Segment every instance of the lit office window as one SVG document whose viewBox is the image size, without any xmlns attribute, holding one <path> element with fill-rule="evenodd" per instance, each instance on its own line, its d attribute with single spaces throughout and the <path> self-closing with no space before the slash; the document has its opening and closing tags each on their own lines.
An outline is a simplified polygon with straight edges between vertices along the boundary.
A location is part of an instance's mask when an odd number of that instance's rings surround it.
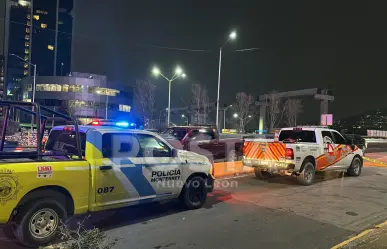
<svg viewBox="0 0 387 249">
<path fill-rule="evenodd" d="M 35 20 L 39 20 L 40 18 L 40 16 L 38 15 L 33 15 L 33 19 Z"/>
<path fill-rule="evenodd" d="M 31 26 L 31 22 L 29 21 L 27 21 L 27 26 Z"/>
<path fill-rule="evenodd" d="M 54 50 L 54 46 L 52 45 L 48 45 L 48 49 L 50 50 Z"/>
<path fill-rule="evenodd" d="M 25 43 L 25 47 L 29 47 L 30 43 L 26 41 Z"/>
<path fill-rule="evenodd" d="M 42 29 L 43 29 L 47 28 L 47 24 L 43 23 L 40 24 L 42 25 L 40 25 Z"/>
<path fill-rule="evenodd" d="M 26 63 L 24 63 L 24 68 L 28 68 L 28 64 Z"/>
<path fill-rule="evenodd" d="M 25 49 L 25 54 L 29 54 L 29 49 Z"/>
<path fill-rule="evenodd" d="M 24 70 L 24 75 L 28 75 L 28 70 Z"/>
<path fill-rule="evenodd" d="M 29 58 L 28 54 L 27 56 L 26 54 L 24 57 L 24 60 L 28 60 Z"/>
<path fill-rule="evenodd" d="M 131 107 L 128 105 L 124 105 L 120 104 L 119 106 L 119 110 L 125 112 L 130 112 Z"/>
<path fill-rule="evenodd" d="M 31 15 L 29 13 L 27 16 L 27 19 L 31 19 Z"/>
<path fill-rule="evenodd" d="M 29 35 L 25 35 L 25 40 L 29 40 L 30 38 L 30 36 Z"/>
<path fill-rule="evenodd" d="M 30 28 L 26 28 L 25 32 L 29 34 L 30 32 Z"/>
<path fill-rule="evenodd" d="M 41 14 L 48 14 L 48 12 L 43 10 L 36 10 L 36 13 Z"/>
</svg>

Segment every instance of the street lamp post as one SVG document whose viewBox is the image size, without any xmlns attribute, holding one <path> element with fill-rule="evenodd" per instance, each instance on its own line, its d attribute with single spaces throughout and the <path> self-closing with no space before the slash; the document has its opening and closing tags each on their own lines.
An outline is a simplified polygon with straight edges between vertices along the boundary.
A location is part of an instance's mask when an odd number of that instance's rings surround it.
<svg viewBox="0 0 387 249">
<path fill-rule="evenodd" d="M 189 123 L 188 121 L 188 117 L 187 117 L 183 114 L 182 113 L 181 117 L 186 119 L 186 123 L 187 127 Z"/>
<path fill-rule="evenodd" d="M 33 81 L 32 98 L 32 103 L 35 103 L 35 99 L 36 83 L 36 79 L 37 65 L 30 62 L 31 61 L 26 60 L 19 56 L 15 54 L 10 54 L 10 55 L 15 57 L 34 67 L 34 76 Z M 34 116 L 32 114 L 31 125 L 31 133 L 33 130 Z"/>
<path fill-rule="evenodd" d="M 168 111 L 167 126 L 169 126 L 170 122 L 170 113 L 171 107 L 170 109 L 171 97 L 171 86 L 173 81 L 181 77 L 185 78 L 186 76 L 185 74 L 180 67 L 177 67 L 175 70 L 175 74 L 170 79 L 161 73 L 161 71 L 156 67 L 154 67 L 152 71 L 155 76 L 161 75 L 163 78 L 167 80 L 169 85 L 168 102 Z"/>
<path fill-rule="evenodd" d="M 35 100 L 36 83 L 36 77 L 37 65 L 30 62 L 31 61 L 25 60 L 21 57 L 15 54 L 9 54 L 16 57 L 17 58 L 34 67 L 34 75 L 33 82 L 32 97 L 32 101 L 34 104 Z"/>
<path fill-rule="evenodd" d="M 220 47 L 219 54 L 219 61 L 218 76 L 218 80 L 217 97 L 217 102 L 216 119 L 216 125 L 219 130 L 219 111 L 220 87 L 221 70 L 222 58 L 222 47 L 223 47 L 227 44 L 230 39 L 233 40 L 236 38 L 236 32 L 234 31 L 232 32 L 231 32 L 228 38 L 224 44 Z"/>
<path fill-rule="evenodd" d="M 223 117 L 224 121 L 224 125 L 223 129 L 225 129 L 226 125 L 226 112 L 228 108 L 232 107 L 232 105 L 230 105 L 224 109 L 224 113 Z"/>
</svg>

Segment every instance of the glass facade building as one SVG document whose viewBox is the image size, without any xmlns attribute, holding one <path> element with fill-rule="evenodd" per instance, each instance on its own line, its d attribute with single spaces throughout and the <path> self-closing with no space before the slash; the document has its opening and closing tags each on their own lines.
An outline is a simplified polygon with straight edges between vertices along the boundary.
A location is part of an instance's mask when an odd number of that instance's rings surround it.
<svg viewBox="0 0 387 249">
<path fill-rule="evenodd" d="M 77 117 L 83 125 L 89 123 L 94 119 L 125 119 L 130 118 L 132 102 L 133 98 L 131 88 L 123 88 L 123 85 L 117 82 L 109 81 L 106 76 L 102 75 L 89 74 L 73 72 L 70 76 L 38 76 L 36 80 L 36 90 L 35 101 L 41 104 L 56 110 L 64 112 Z M 23 86 L 23 101 L 31 101 L 33 82 L 33 77 L 24 78 L 21 82 Z M 20 121 L 25 122 L 30 119 L 21 117 Z"/>
</svg>

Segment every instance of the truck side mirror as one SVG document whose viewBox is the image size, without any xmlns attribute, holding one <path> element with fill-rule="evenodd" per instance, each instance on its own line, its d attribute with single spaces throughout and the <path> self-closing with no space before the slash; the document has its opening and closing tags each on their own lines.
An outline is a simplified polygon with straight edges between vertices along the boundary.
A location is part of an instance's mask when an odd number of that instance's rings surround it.
<svg viewBox="0 0 387 249">
<path fill-rule="evenodd" d="M 331 138 L 327 136 L 326 135 L 323 139 L 324 144 L 332 144 L 333 142 Z"/>
</svg>

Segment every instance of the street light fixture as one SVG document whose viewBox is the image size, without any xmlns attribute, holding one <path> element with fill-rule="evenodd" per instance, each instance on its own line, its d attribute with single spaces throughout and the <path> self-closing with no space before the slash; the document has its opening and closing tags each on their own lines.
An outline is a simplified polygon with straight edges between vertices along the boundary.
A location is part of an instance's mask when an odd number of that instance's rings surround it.
<svg viewBox="0 0 387 249">
<path fill-rule="evenodd" d="M 237 33 L 236 35 L 236 31 L 232 31 L 229 36 L 229 39 L 233 40 L 236 39 Z"/>
<path fill-rule="evenodd" d="M 152 73 L 156 76 L 158 76 L 160 74 L 160 70 L 156 67 L 155 66 L 152 70 Z"/>
<path fill-rule="evenodd" d="M 173 78 L 169 78 L 162 74 L 162 73 L 159 68 L 155 67 L 152 70 L 152 72 L 156 77 L 160 75 L 161 76 L 168 81 L 169 85 L 168 102 L 168 110 L 167 126 L 169 126 L 170 122 L 170 115 L 171 91 L 171 85 L 173 81 L 181 77 L 185 79 L 186 75 L 181 68 L 182 67 L 177 66 L 175 70 L 175 74 L 171 77 Z"/>
<path fill-rule="evenodd" d="M 188 127 L 188 117 L 187 117 L 183 114 L 182 113 L 181 117 L 186 119 L 186 123 Z"/>
<path fill-rule="evenodd" d="M 232 105 L 230 105 L 224 109 L 224 113 L 223 117 L 224 121 L 224 127 L 223 127 L 225 130 L 226 126 L 226 113 L 227 109 L 232 107 Z"/>
<path fill-rule="evenodd" d="M 234 118 L 238 118 L 238 114 L 236 113 L 234 113 L 233 116 Z"/>
<path fill-rule="evenodd" d="M 216 125 L 219 130 L 219 109 L 220 87 L 221 70 L 222 56 L 222 47 L 223 47 L 227 44 L 229 40 L 235 40 L 237 35 L 236 31 L 232 31 L 229 35 L 229 36 L 225 43 L 220 47 L 219 54 L 219 64 L 218 77 L 218 81 L 217 98 L 217 102 L 216 119 Z"/>
<path fill-rule="evenodd" d="M 248 118 L 252 118 L 252 115 L 248 115 Z"/>
</svg>

